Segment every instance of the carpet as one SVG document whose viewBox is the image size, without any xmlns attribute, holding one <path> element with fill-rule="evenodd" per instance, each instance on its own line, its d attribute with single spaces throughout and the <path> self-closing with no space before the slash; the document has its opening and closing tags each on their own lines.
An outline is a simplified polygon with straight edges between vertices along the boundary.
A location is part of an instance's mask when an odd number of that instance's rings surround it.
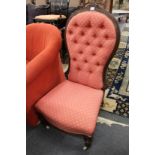
<svg viewBox="0 0 155 155">
<path fill-rule="evenodd" d="M 34 128 L 27 127 L 26 142 L 26 155 L 128 155 L 129 153 L 129 129 L 128 125 L 127 125 L 123 123 L 115 123 L 115 121 L 106 119 L 100 118 L 99 123 L 97 123 L 92 145 L 87 151 L 83 151 L 82 148 L 84 144 L 84 142 L 82 136 L 74 135 L 65 133 L 53 127 L 53 126 L 48 130 L 41 124 L 38 126 Z"/>
<path fill-rule="evenodd" d="M 106 82 L 107 88 L 105 91 L 105 95 L 103 100 L 103 104 L 101 108 L 101 109 L 120 115 L 120 116 L 129 117 L 129 42 L 128 44 L 129 36 L 129 29 L 130 28 L 126 27 L 122 30 L 121 37 L 119 47 L 111 61 L 108 67 L 106 74 Z"/>
</svg>

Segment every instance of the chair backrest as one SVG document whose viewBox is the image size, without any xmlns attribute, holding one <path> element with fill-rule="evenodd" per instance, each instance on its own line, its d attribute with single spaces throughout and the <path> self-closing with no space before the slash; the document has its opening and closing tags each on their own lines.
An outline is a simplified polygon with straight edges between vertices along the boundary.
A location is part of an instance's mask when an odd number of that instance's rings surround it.
<svg viewBox="0 0 155 155">
<path fill-rule="evenodd" d="M 75 12 L 69 19 L 66 28 L 66 43 L 70 58 L 70 63 L 68 79 L 75 82 L 91 87 L 98 89 L 104 89 L 104 76 L 105 70 L 110 59 L 112 55 L 117 48 L 119 43 L 120 33 L 118 25 L 114 17 L 106 11 L 102 10 L 93 7 L 89 8 L 81 9 Z"/>
<path fill-rule="evenodd" d="M 59 39 L 61 40 L 60 35 L 59 37 L 60 33 L 56 26 L 54 26 L 50 24 L 40 23 L 35 23 L 27 25 L 26 30 L 26 59 L 30 61 L 31 60 L 35 57 L 41 52 L 44 50 L 51 48 L 55 42 Z"/>
</svg>

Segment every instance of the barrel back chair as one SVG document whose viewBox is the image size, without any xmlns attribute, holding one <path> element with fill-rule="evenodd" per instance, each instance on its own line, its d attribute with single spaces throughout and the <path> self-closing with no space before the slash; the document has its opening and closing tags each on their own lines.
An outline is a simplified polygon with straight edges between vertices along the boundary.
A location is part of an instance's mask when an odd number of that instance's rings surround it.
<svg viewBox="0 0 155 155">
<path fill-rule="evenodd" d="M 107 12 L 103 10 L 98 9 L 94 7 L 87 7 L 79 10 L 73 13 L 69 19 L 66 26 L 66 43 L 70 58 L 69 70 L 68 79 L 63 82 L 57 86 L 41 99 L 37 102 L 36 107 L 39 112 L 43 114 L 46 119 L 49 123 L 66 132 L 75 134 L 84 135 L 85 145 L 82 149 L 87 149 L 91 144 L 92 138 L 95 130 L 97 118 L 100 108 L 100 106 L 103 100 L 105 83 L 104 82 L 105 71 L 108 64 L 113 54 L 116 50 L 118 46 L 120 35 L 119 28 L 117 23 L 113 16 Z"/>
<path fill-rule="evenodd" d="M 39 120 L 38 116 L 34 108 L 35 103 L 50 90 L 65 79 L 61 63 L 60 56 L 59 51 L 60 53 L 61 43 L 61 35 L 59 30 L 54 26 L 49 24 L 41 23 L 34 23 L 26 26 L 26 105 L 27 123 L 30 125 L 34 126 L 38 124 Z"/>
</svg>

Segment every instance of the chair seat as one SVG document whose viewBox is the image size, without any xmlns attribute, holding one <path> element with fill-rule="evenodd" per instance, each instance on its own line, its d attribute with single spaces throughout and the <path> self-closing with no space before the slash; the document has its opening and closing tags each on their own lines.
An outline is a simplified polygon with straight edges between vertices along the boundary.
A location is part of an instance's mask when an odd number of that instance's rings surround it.
<svg viewBox="0 0 155 155">
<path fill-rule="evenodd" d="M 97 117 L 99 111 L 103 96 L 103 91 L 92 88 L 76 83 L 66 80 L 60 84 L 53 89 L 46 95 L 37 102 L 35 106 L 38 111 L 41 112 L 48 121 L 48 122 L 61 129 L 67 132 L 68 132 L 90 136 L 91 136 L 95 129 Z"/>
<path fill-rule="evenodd" d="M 35 20 L 53 20 L 66 19 L 66 16 L 64 15 L 59 16 L 61 15 L 56 15 L 52 14 L 50 15 L 40 15 L 35 17 Z"/>
</svg>

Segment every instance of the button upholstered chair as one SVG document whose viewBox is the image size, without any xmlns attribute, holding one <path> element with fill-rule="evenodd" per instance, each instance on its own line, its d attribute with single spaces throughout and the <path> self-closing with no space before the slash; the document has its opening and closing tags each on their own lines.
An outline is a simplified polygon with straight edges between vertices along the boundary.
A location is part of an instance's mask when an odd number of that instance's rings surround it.
<svg viewBox="0 0 155 155">
<path fill-rule="evenodd" d="M 90 145 L 95 130 L 96 124 L 97 119 L 101 104 L 103 100 L 105 83 L 104 82 L 105 70 L 109 61 L 113 54 L 116 50 L 118 46 L 120 35 L 118 26 L 116 21 L 112 15 L 107 12 L 103 10 L 98 9 L 94 7 L 88 8 L 79 9 L 71 15 L 66 26 L 66 41 L 69 54 L 70 58 L 70 63 L 69 70 L 68 79 L 58 85 L 37 102 L 35 106 L 40 113 L 44 116 L 49 123 L 66 132 L 75 134 L 84 135 L 85 141 L 85 145 L 83 149 L 87 149 Z"/>
<path fill-rule="evenodd" d="M 34 108 L 34 104 L 51 89 L 64 80 L 64 76 L 60 59 L 59 54 L 59 53 L 61 46 L 61 35 L 59 31 L 56 27 L 49 24 L 44 24 L 36 23 L 34 24 L 30 24 L 26 26 L 26 104 L 27 124 L 35 126 L 39 121 L 38 116 Z"/>
</svg>

